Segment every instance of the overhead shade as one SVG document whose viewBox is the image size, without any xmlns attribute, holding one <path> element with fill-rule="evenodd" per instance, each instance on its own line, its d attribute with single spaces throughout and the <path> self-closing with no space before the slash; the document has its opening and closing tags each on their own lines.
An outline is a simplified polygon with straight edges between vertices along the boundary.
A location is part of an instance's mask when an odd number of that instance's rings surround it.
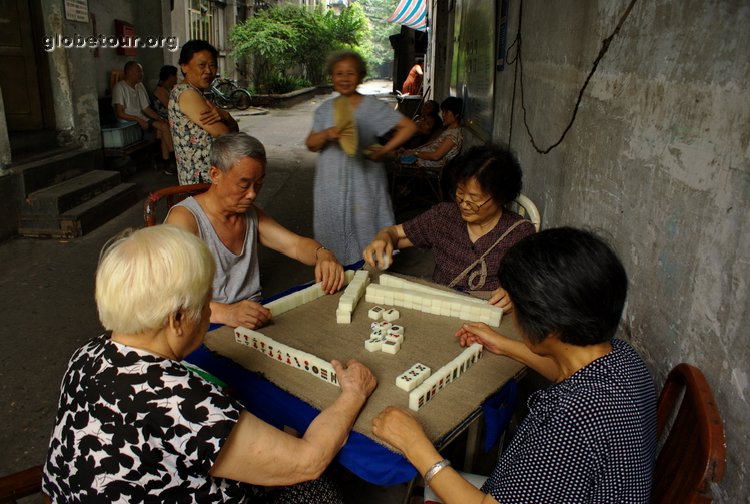
<svg viewBox="0 0 750 504">
<path fill-rule="evenodd" d="M 427 31 L 427 8 L 424 0 L 401 0 L 393 13 L 386 21 L 396 24 L 400 24 L 416 30 Z"/>
</svg>

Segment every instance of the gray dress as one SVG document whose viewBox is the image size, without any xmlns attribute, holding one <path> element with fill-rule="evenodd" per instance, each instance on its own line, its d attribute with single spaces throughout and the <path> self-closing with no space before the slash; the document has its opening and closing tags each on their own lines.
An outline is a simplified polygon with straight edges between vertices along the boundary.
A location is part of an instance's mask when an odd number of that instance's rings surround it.
<svg viewBox="0 0 750 504">
<path fill-rule="evenodd" d="M 328 142 L 318 157 L 314 182 L 314 233 L 316 240 L 333 251 L 342 264 L 350 264 L 361 259 L 363 250 L 381 227 L 393 225 L 395 221 L 389 193 L 386 173 L 383 164 L 366 159 L 360 151 L 377 142 L 376 137 L 383 135 L 399 123 L 403 116 L 386 103 L 370 96 L 364 96 L 355 113 L 358 135 L 358 154 L 352 158 L 342 151 L 337 142 Z M 332 99 L 328 99 L 316 109 L 312 129 L 314 133 L 334 126 Z"/>
</svg>

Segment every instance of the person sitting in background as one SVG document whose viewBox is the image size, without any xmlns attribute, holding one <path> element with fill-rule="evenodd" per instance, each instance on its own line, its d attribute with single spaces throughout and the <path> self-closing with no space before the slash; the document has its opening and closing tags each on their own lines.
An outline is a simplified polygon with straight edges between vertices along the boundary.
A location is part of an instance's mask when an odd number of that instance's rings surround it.
<svg viewBox="0 0 750 504">
<path fill-rule="evenodd" d="M 239 130 L 238 124 L 228 112 L 217 107 L 203 96 L 203 92 L 208 90 L 216 76 L 218 52 L 211 44 L 203 40 L 190 40 L 184 44 L 180 51 L 179 64 L 184 80 L 173 88 L 170 94 L 169 109 L 169 121 L 174 140 L 179 184 L 184 185 L 210 181 L 209 175 L 210 163 L 210 148 L 212 139 L 229 132 Z"/>
<path fill-rule="evenodd" d="M 510 302 L 497 277 L 503 257 L 508 249 L 516 242 L 535 231 L 534 226 L 517 214 L 504 208 L 519 195 L 522 187 L 522 171 L 517 159 L 508 149 L 500 146 L 487 145 L 472 148 L 450 166 L 456 168 L 451 179 L 452 190 L 455 194 L 455 202 L 442 202 L 409 221 L 381 229 L 363 252 L 363 259 L 371 266 L 385 269 L 391 264 L 394 250 L 413 246 L 432 249 L 435 261 L 433 280 L 437 283 L 465 291 L 493 291 L 489 302 L 508 311 L 512 308 Z"/>
<path fill-rule="evenodd" d="M 170 153 L 174 151 L 169 125 L 166 119 L 162 118 L 152 109 L 148 94 L 142 82 L 144 75 L 141 65 L 135 61 L 128 61 L 124 67 L 124 78 L 115 85 L 112 91 L 112 102 L 115 114 L 119 120 L 136 122 L 145 133 L 153 132 L 156 138 L 160 140 L 162 162 L 164 171 L 173 172 L 170 162 Z"/>
<path fill-rule="evenodd" d="M 424 59 L 421 57 L 417 57 L 415 65 L 410 70 L 403 84 L 401 93 L 404 95 L 419 95 L 421 88 L 424 72 L 422 66 Z"/>
<path fill-rule="evenodd" d="M 419 114 L 413 119 L 417 127 L 417 132 L 405 145 L 406 149 L 416 148 L 426 143 L 434 138 L 443 128 L 443 122 L 439 115 L 440 109 L 438 102 L 434 100 L 428 100 L 423 103 Z"/>
<path fill-rule="evenodd" d="M 477 489 L 451 468 L 430 442 L 416 418 L 402 408 L 388 407 L 372 422 L 373 433 L 402 452 L 425 478 L 425 482 L 446 504 L 534 502 L 566 503 L 577 502 L 649 502 L 656 452 L 656 393 L 652 377 L 638 353 L 626 341 L 614 338 L 622 313 L 628 286 L 626 272 L 613 250 L 593 233 L 570 228 L 556 228 L 526 237 L 508 251 L 499 278 L 515 305 L 515 323 L 524 341 L 509 339 L 481 323 L 465 323 L 456 334 L 462 347 L 478 343 L 494 354 L 510 357 L 533 369 L 553 383 L 546 389 L 535 392 L 529 399 L 529 411 L 481 489 Z"/>
<path fill-rule="evenodd" d="M 92 339 L 73 354 L 62 382 L 59 405 L 43 475 L 43 491 L 54 502 L 230 502 L 293 502 L 342 502 L 334 486 L 319 478 L 345 441 L 363 405 L 376 386 L 376 379 L 366 367 L 352 359 L 345 365 L 332 361 L 342 391 L 333 403 L 318 415 L 300 439 L 259 420 L 216 386 L 185 367 L 179 362 L 201 345 L 209 325 L 211 289 L 215 266 L 209 249 L 199 238 L 175 226 L 161 225 L 142 229 L 118 237 L 104 247 L 96 273 L 96 301 L 101 323 L 110 333 Z M 307 484 L 269 490 L 258 485 L 275 487 L 309 481 Z"/>
<path fill-rule="evenodd" d="M 461 119 L 463 100 L 456 97 L 448 97 L 441 103 L 440 107 L 443 118 L 443 128 L 437 137 L 425 144 L 415 148 L 403 150 L 400 154 L 399 160 L 405 164 L 414 163 L 418 166 L 433 171 L 439 171 L 458 155 L 461 149 L 463 138 L 461 126 Z"/>
<path fill-rule="evenodd" d="M 186 199 L 171 208 L 165 222 L 176 225 L 197 235 L 207 242 L 215 259 L 217 271 L 214 281 L 211 305 L 211 322 L 255 329 L 271 320 L 271 312 L 260 304 L 261 290 L 258 260 L 258 242 L 304 264 L 315 266 L 315 279 L 328 294 L 341 290 L 345 279 L 343 267 L 332 252 L 313 239 L 297 235 L 253 205 L 263 183 L 267 161 L 264 146 L 256 139 L 244 133 L 229 133 L 214 140 L 211 146 L 209 176 L 212 183 L 207 192 Z"/>
<path fill-rule="evenodd" d="M 159 74 L 159 80 L 156 87 L 153 92 L 153 107 L 157 114 L 164 120 L 168 120 L 168 107 L 170 92 L 177 82 L 177 67 L 170 65 L 165 65 L 161 67 Z"/>
</svg>

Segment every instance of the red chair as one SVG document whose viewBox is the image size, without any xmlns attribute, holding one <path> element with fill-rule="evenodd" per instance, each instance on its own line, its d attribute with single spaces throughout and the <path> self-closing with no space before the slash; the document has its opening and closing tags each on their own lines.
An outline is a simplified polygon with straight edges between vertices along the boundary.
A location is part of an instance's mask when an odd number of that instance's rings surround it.
<svg viewBox="0 0 750 504">
<path fill-rule="evenodd" d="M 0 503 L 4 503 L 15 502 L 19 499 L 32 495 L 38 494 L 42 492 L 42 466 L 38 465 L 28 469 L 6 476 L 0 478 Z M 49 502 L 48 498 L 44 495 L 44 502 Z"/>
<path fill-rule="evenodd" d="M 683 363 L 676 366 L 668 375 L 658 401 L 657 418 L 657 434 L 663 443 L 657 457 L 651 499 L 652 503 L 708 503 L 712 502 L 710 485 L 721 481 L 724 475 L 726 460 L 726 450 L 723 423 L 710 388 L 702 372 L 696 367 Z"/>
<path fill-rule="evenodd" d="M 146 226 L 154 226 L 157 222 L 157 205 L 160 200 L 166 198 L 166 211 L 175 204 L 190 196 L 204 192 L 212 185 L 208 183 L 199 183 L 197 184 L 171 186 L 156 191 L 149 194 L 144 204 L 144 221 Z M 166 212 L 163 218 L 166 216 Z"/>
</svg>

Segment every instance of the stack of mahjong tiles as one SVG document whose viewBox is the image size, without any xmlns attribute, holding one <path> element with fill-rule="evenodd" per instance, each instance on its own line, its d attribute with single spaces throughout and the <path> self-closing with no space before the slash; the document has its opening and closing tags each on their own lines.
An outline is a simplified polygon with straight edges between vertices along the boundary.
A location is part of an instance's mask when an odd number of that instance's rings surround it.
<svg viewBox="0 0 750 504">
<path fill-rule="evenodd" d="M 420 375 L 422 379 L 421 384 L 409 392 L 409 408 L 415 411 L 417 411 L 434 398 L 438 392 L 442 391 L 447 385 L 453 382 L 465 372 L 483 356 L 483 346 L 477 342 L 468 347 L 457 357 L 443 366 L 434 373 L 430 374 L 428 368 L 427 372 Z M 409 373 L 410 369 L 405 373 Z"/>
<path fill-rule="evenodd" d="M 354 309 L 364 293 L 366 288 L 369 283 L 369 273 L 365 270 L 358 270 L 353 276 L 340 298 L 336 313 L 336 320 L 338 324 L 347 324 L 351 323 L 351 317 Z"/>
<path fill-rule="evenodd" d="M 278 342 L 256 331 L 241 327 L 236 327 L 234 333 L 236 342 L 247 346 L 276 361 L 307 372 L 333 385 L 339 386 L 334 368 L 330 363 L 313 355 Z"/>
<path fill-rule="evenodd" d="M 264 304 L 264 307 L 270 310 L 273 317 L 276 317 L 281 314 L 305 304 L 309 303 L 327 294 L 322 288 L 320 283 L 315 284 L 292 293 L 276 300 Z M 350 285 L 356 274 L 352 271 L 348 269 L 345 273 L 345 283 Z"/>
<path fill-rule="evenodd" d="M 368 311 L 368 317 L 374 320 L 370 326 L 371 332 L 368 339 L 364 343 L 365 349 L 371 352 L 380 351 L 394 355 L 398 353 L 404 340 L 404 336 L 405 330 L 403 326 L 391 324 L 400 316 L 398 311 L 394 309 L 386 310 L 379 306 L 375 306 Z M 382 316 L 384 320 L 379 320 Z"/>
<path fill-rule="evenodd" d="M 381 274 L 379 278 L 379 284 L 371 284 L 367 286 L 365 300 L 370 303 L 400 306 L 436 315 L 456 317 L 462 320 L 482 322 L 495 327 L 499 327 L 502 316 L 502 309 L 488 304 L 486 301 L 424 285 L 401 278 L 386 274 Z"/>
</svg>

